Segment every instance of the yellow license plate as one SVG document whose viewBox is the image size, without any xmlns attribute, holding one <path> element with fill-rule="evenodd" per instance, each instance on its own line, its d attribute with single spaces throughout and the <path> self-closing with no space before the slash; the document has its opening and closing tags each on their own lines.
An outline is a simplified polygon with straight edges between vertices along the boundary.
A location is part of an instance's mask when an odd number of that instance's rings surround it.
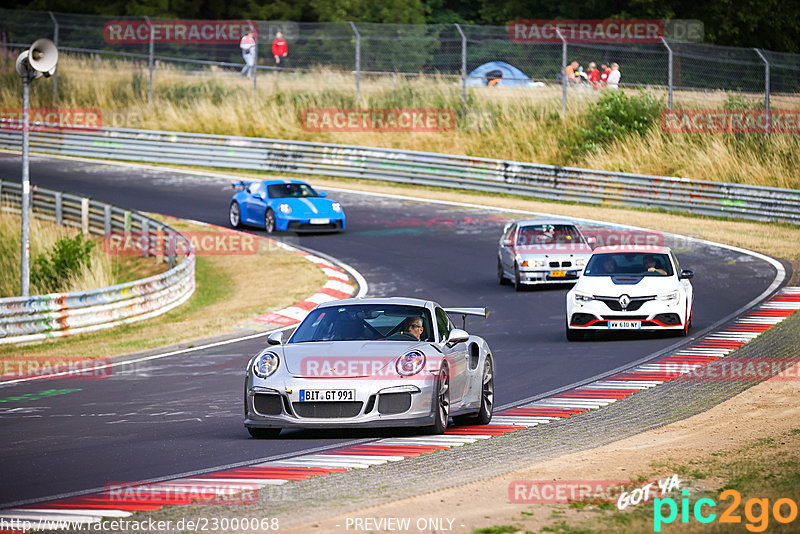
<svg viewBox="0 0 800 534">
<path fill-rule="evenodd" d="M 550 277 L 565 277 L 567 272 L 566 270 L 560 270 L 556 271 L 550 271 Z"/>
</svg>

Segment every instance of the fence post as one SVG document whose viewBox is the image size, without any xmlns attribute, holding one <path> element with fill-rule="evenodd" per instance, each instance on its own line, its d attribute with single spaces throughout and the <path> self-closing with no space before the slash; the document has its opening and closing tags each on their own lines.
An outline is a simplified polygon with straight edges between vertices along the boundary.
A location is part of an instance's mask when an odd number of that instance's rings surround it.
<svg viewBox="0 0 800 534">
<path fill-rule="evenodd" d="M 672 113 L 673 109 L 673 50 L 668 43 L 662 35 L 661 40 L 668 51 L 668 104 L 669 112 Z"/>
<path fill-rule="evenodd" d="M 258 44 L 260 32 L 256 32 L 255 45 L 253 49 L 254 58 L 253 79 L 253 94 L 256 95 L 257 93 L 257 84 L 258 62 Z"/>
<path fill-rule="evenodd" d="M 769 62 L 762 52 L 757 48 L 753 48 L 763 61 L 765 65 L 765 97 L 766 123 L 766 127 L 765 134 L 768 135 L 770 131 L 771 116 L 770 115 L 770 66 Z"/>
<path fill-rule="evenodd" d="M 58 47 L 59 27 L 57 20 L 52 11 L 48 11 L 50 17 L 53 22 L 54 28 L 53 41 L 56 47 Z M 57 85 L 58 73 L 57 68 L 53 75 L 53 88 L 52 103 L 55 107 L 57 96 Z"/>
<path fill-rule="evenodd" d="M 59 191 L 55 193 L 54 197 L 55 205 L 55 221 L 57 226 L 61 226 L 63 223 L 63 193 Z"/>
<path fill-rule="evenodd" d="M 457 29 L 461 36 L 462 42 L 462 98 L 463 104 L 466 108 L 467 103 L 466 92 L 467 64 L 467 40 L 465 35 L 460 25 L 456 23 L 455 25 Z"/>
<path fill-rule="evenodd" d="M 81 230 L 84 235 L 89 235 L 89 219 L 90 199 L 86 197 L 81 197 Z"/>
<path fill-rule="evenodd" d="M 354 23 L 355 22 L 350 21 L 350 25 L 356 36 L 356 54 L 355 58 L 356 80 L 356 89 L 355 104 L 357 107 L 359 103 L 360 91 L 360 74 L 361 52 L 361 37 Z"/>
<path fill-rule="evenodd" d="M 148 59 L 149 69 L 148 102 L 148 106 L 152 105 L 152 92 L 153 82 L 154 60 L 154 32 L 153 27 L 148 16 L 144 16 L 150 30 L 149 35 L 149 55 Z"/>
<path fill-rule="evenodd" d="M 112 222 L 111 205 L 105 203 L 104 208 L 104 233 L 107 240 L 109 238 L 112 231 Z"/>
<path fill-rule="evenodd" d="M 562 118 L 566 118 L 567 108 L 567 78 L 566 74 L 567 58 L 567 42 L 560 29 L 557 28 L 556 31 L 562 42 L 562 71 L 561 69 L 562 77 Z"/>
</svg>

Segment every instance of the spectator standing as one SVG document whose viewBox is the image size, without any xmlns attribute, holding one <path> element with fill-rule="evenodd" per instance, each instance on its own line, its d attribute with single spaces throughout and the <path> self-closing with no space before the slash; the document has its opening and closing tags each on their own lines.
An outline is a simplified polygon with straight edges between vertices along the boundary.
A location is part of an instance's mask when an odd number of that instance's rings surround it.
<svg viewBox="0 0 800 534">
<path fill-rule="evenodd" d="M 601 68 L 602 72 L 600 76 L 600 81 L 604 87 L 607 83 L 607 79 L 611 72 L 611 70 L 606 63 L 602 63 Z"/>
<path fill-rule="evenodd" d="M 597 68 L 596 63 L 590 62 L 588 69 L 588 79 L 591 83 L 594 89 L 598 88 L 600 80 L 600 72 Z"/>
<path fill-rule="evenodd" d="M 243 36 L 240 42 L 240 46 L 245 64 L 240 73 L 243 76 L 251 77 L 255 61 L 256 53 L 255 49 L 256 43 L 254 37 L 255 33 L 251 31 Z"/>
<path fill-rule="evenodd" d="M 579 65 L 578 61 L 574 61 L 568 65 L 567 64 L 566 71 L 566 77 L 567 81 L 573 83 L 577 82 L 576 71 L 578 69 Z"/>
<path fill-rule="evenodd" d="M 611 71 L 608 77 L 607 82 L 608 87 L 613 90 L 617 90 L 621 74 L 619 70 L 619 65 L 616 63 L 611 63 Z"/>
<path fill-rule="evenodd" d="M 277 31 L 276 37 L 273 41 L 272 46 L 272 52 L 275 59 L 276 65 L 279 65 L 282 57 L 288 57 L 288 45 L 281 31 Z"/>
</svg>

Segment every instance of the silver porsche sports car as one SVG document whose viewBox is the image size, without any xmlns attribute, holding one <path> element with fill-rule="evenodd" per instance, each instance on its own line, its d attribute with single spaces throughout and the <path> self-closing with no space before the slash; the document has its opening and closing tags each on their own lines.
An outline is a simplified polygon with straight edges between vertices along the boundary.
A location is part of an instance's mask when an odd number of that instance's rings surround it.
<svg viewBox="0 0 800 534">
<path fill-rule="evenodd" d="M 486 316 L 486 308 L 462 308 L 444 309 L 434 302 L 409 298 L 345 299 L 321 304 L 312 310 L 284 344 L 282 331 L 270 335 L 267 347 L 250 360 L 247 367 L 244 395 L 245 426 L 254 438 L 276 437 L 283 428 L 376 427 L 409 426 L 422 427 L 429 433 L 444 433 L 451 416 L 456 424 L 486 424 L 491 420 L 494 396 L 494 361 L 486 341 L 454 326 L 448 314 L 461 317 L 464 324 L 468 315 Z"/>
</svg>

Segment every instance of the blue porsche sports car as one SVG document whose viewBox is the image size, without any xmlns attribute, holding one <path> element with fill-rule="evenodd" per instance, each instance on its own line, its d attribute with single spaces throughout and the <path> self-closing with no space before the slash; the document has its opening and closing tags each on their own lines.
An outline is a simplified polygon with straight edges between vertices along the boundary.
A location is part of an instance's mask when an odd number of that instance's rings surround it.
<svg viewBox="0 0 800 534">
<path fill-rule="evenodd" d="M 238 190 L 233 196 L 229 210 L 229 221 L 234 228 L 244 225 L 264 227 L 269 234 L 275 231 L 308 231 L 315 232 L 344 230 L 346 224 L 344 211 L 339 203 L 327 197 L 326 192 L 318 192 L 305 182 L 294 180 L 263 180 L 265 181 L 239 182 L 232 185 Z"/>
</svg>

